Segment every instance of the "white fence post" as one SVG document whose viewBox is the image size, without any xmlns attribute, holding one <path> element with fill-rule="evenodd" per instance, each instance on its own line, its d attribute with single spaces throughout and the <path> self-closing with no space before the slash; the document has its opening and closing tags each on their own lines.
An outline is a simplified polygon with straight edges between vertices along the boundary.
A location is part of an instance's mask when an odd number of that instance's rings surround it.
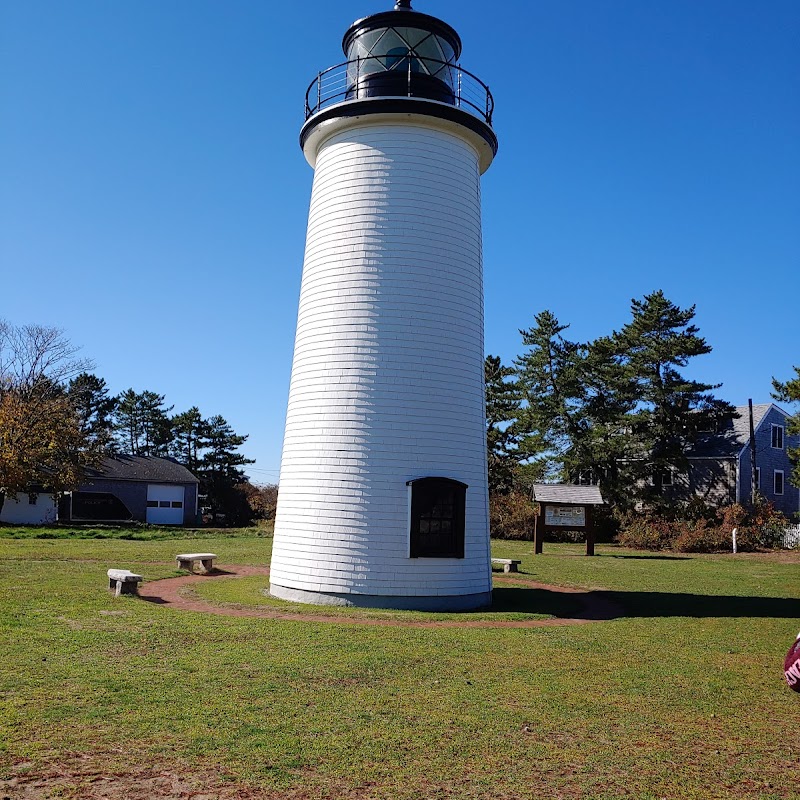
<svg viewBox="0 0 800 800">
<path fill-rule="evenodd" d="M 790 525 L 785 528 L 781 542 L 781 546 L 786 549 L 794 549 L 800 547 L 800 524 L 796 525 Z"/>
</svg>

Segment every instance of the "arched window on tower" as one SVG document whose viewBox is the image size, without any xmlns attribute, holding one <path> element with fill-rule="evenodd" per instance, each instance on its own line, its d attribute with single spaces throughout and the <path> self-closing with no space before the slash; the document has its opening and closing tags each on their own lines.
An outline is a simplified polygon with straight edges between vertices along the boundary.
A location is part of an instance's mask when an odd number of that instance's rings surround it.
<svg viewBox="0 0 800 800">
<path fill-rule="evenodd" d="M 467 485 L 453 479 L 438 477 L 425 477 L 408 482 L 411 493 L 410 534 L 410 557 L 443 557 L 464 558 L 465 524 L 465 506 Z"/>
</svg>

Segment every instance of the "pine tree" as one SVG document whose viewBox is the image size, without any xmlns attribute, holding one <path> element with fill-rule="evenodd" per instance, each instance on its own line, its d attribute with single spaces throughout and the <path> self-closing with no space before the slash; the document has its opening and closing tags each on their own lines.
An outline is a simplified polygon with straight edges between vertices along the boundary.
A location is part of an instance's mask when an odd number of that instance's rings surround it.
<svg viewBox="0 0 800 800">
<path fill-rule="evenodd" d="M 561 324 L 550 311 L 543 311 L 535 316 L 536 327 L 520 331 L 527 352 L 514 361 L 525 403 L 519 415 L 518 430 L 520 436 L 518 449 L 522 460 L 536 459 L 547 474 L 554 478 L 562 469 L 565 459 L 571 452 L 576 460 L 581 460 L 581 451 L 588 428 L 588 422 L 581 414 L 586 395 L 581 380 L 581 365 L 586 356 L 586 348 L 565 338 L 562 334 L 569 326 Z"/>
<path fill-rule="evenodd" d="M 137 456 L 168 456 L 173 436 L 172 428 L 168 414 L 173 407 L 165 407 L 165 396 L 146 390 L 138 394 L 132 388 L 125 391 L 118 397 L 113 419 L 121 449 Z"/>
<path fill-rule="evenodd" d="M 695 357 L 709 353 L 711 348 L 693 323 L 696 308 L 681 309 L 666 298 L 661 290 L 631 302 L 632 320 L 612 337 L 613 346 L 631 381 L 635 382 L 636 409 L 630 416 L 630 436 L 634 451 L 629 462 L 641 501 L 657 507 L 663 503 L 661 488 L 663 478 L 669 471 L 685 472 L 688 467 L 686 452 L 704 431 L 716 428 L 723 419 L 732 417 L 734 410 L 731 405 L 714 397 L 712 393 L 720 384 L 709 384 L 689 379 L 679 372 Z"/>
<path fill-rule="evenodd" d="M 99 452 L 107 453 L 113 448 L 113 425 L 111 416 L 117 404 L 117 399 L 109 396 L 105 380 L 89 373 L 83 372 L 69 382 L 68 395 L 78 416 L 82 432 L 85 437 L 89 447 Z"/>
<path fill-rule="evenodd" d="M 140 456 L 141 428 L 141 413 L 139 395 L 131 388 L 121 393 L 116 399 L 116 406 L 113 413 L 113 425 L 120 451 Z"/>
<path fill-rule="evenodd" d="M 174 436 L 170 453 L 193 473 L 197 469 L 200 461 L 198 453 L 206 446 L 206 438 L 207 424 L 197 407 L 194 406 L 187 411 L 172 417 L 171 423 Z"/>
<path fill-rule="evenodd" d="M 800 403 L 800 367 L 793 367 L 797 377 L 781 383 L 773 378 L 774 398 L 782 402 L 791 403 Z M 787 451 L 793 464 L 793 470 L 790 480 L 793 485 L 800 487 L 800 448 L 792 448 Z M 800 435 L 800 410 L 788 419 L 787 433 L 793 435 Z"/>
<path fill-rule="evenodd" d="M 169 414 L 175 406 L 165 407 L 165 396 L 146 390 L 139 395 L 139 402 L 143 443 L 141 455 L 165 457 L 169 454 L 170 445 L 173 439 L 173 432 Z"/>
<path fill-rule="evenodd" d="M 507 380 L 516 374 L 513 368 L 501 365 L 501 358 L 489 355 L 485 360 L 486 407 L 488 470 L 489 493 L 493 495 L 499 493 L 506 493 L 513 488 L 515 470 L 518 466 L 518 430 L 515 425 L 521 405 L 521 393 L 517 382 Z"/>
<path fill-rule="evenodd" d="M 201 488 L 207 496 L 212 512 L 212 516 L 215 522 L 220 513 L 226 513 L 226 508 L 235 509 L 241 501 L 235 490 L 235 486 L 245 481 L 246 477 L 241 467 L 255 462 L 236 452 L 249 436 L 236 434 L 228 422 L 222 416 L 216 415 L 206 420 L 206 451 L 200 461 L 198 475 L 201 482 Z"/>
</svg>

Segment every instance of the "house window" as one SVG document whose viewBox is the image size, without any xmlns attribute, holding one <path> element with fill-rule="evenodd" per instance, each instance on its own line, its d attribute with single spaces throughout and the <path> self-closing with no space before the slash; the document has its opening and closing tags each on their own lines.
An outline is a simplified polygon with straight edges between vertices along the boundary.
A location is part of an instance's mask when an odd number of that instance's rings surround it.
<svg viewBox="0 0 800 800">
<path fill-rule="evenodd" d="M 408 482 L 411 489 L 410 539 L 410 557 L 445 557 L 464 558 L 466 484 L 448 478 L 428 477 Z"/>
<path fill-rule="evenodd" d="M 598 478 L 597 480 L 592 469 L 585 470 L 579 470 L 576 485 L 583 486 L 594 486 L 599 484 Z"/>
<path fill-rule="evenodd" d="M 36 505 L 37 501 L 37 494 L 35 493 L 29 493 L 28 498 L 30 506 L 31 505 Z"/>
<path fill-rule="evenodd" d="M 159 502 L 159 507 L 162 508 L 170 508 L 170 501 L 162 500 L 160 501 Z"/>
<path fill-rule="evenodd" d="M 756 469 L 756 487 L 760 489 L 761 487 L 761 468 L 757 466 Z"/>
<path fill-rule="evenodd" d="M 180 501 L 171 501 L 171 508 L 175 509 L 179 509 L 183 507 L 183 503 Z"/>
<path fill-rule="evenodd" d="M 674 471 L 671 469 L 662 471 L 659 477 L 661 487 L 672 486 L 674 483 Z"/>
<path fill-rule="evenodd" d="M 150 508 L 158 508 L 158 501 L 156 500 L 148 500 L 147 503 L 147 507 Z"/>
<path fill-rule="evenodd" d="M 771 427 L 771 447 L 777 449 L 783 449 L 784 445 L 784 426 L 773 424 Z"/>
<path fill-rule="evenodd" d="M 781 470 L 774 470 L 774 495 L 784 495 L 784 472 Z"/>
</svg>

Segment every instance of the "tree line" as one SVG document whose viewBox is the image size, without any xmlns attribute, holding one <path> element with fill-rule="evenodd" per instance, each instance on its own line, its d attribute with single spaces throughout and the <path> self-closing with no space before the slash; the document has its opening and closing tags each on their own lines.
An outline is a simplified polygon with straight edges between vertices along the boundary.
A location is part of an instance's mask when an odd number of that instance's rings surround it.
<svg viewBox="0 0 800 800">
<path fill-rule="evenodd" d="M 0 321 L 0 509 L 5 496 L 28 491 L 35 486 L 57 493 L 78 489 L 87 468 L 98 466 L 104 457 L 123 454 L 172 458 L 185 466 L 200 480 L 200 492 L 213 520 L 225 519 L 230 524 L 247 524 L 255 517 L 271 515 L 276 488 L 251 486 L 242 468 L 254 462 L 238 451 L 249 437 L 237 433 L 222 415 L 203 416 L 197 406 L 176 414 L 164 395 L 148 390 L 138 392 L 131 388 L 112 396 L 104 379 L 90 372 L 93 363 L 77 356 L 78 351 L 58 329 L 38 325 L 16 326 Z"/>
<path fill-rule="evenodd" d="M 630 318 L 623 327 L 586 343 L 569 338 L 569 327 L 548 310 L 535 315 L 533 327 L 520 331 L 524 351 L 507 366 L 495 355 L 485 360 L 490 495 L 529 494 L 531 483 L 538 481 L 601 484 L 604 499 L 618 515 L 642 507 L 657 513 L 675 513 L 681 510 L 661 491 L 670 474 L 688 469 L 687 452 L 700 436 L 719 429 L 736 413 L 732 405 L 713 394 L 720 385 L 692 379 L 685 373 L 696 358 L 712 351 L 694 323 L 695 305 L 682 310 L 659 290 L 631 302 Z M 800 372 L 797 380 L 774 384 L 777 397 L 789 401 L 800 400 Z M 794 431 L 800 431 L 800 413 L 794 417 Z"/>
</svg>

